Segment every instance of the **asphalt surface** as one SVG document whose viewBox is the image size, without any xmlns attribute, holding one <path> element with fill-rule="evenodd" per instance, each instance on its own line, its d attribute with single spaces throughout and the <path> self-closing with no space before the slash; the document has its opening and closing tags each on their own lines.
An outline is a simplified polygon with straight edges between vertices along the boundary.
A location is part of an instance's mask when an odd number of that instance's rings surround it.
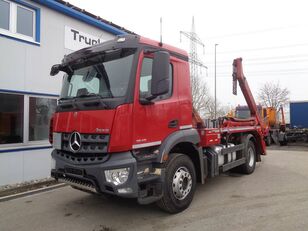
<svg viewBox="0 0 308 231">
<path fill-rule="evenodd" d="M 0 203 L 0 231 L 19 230 L 47 230 L 101 231 L 116 230 L 208 230 L 214 231 L 227 230 L 259 230 L 275 230 L 284 231 L 308 230 L 308 151 L 297 151 L 269 150 L 267 156 L 262 159 L 262 163 L 258 164 L 255 172 L 251 175 L 224 175 L 210 180 L 204 185 L 198 185 L 193 202 L 189 208 L 180 214 L 170 215 L 161 211 L 153 205 L 145 206 L 138 205 L 134 200 L 130 200 L 100 197 L 66 187 L 43 193 Z"/>
</svg>

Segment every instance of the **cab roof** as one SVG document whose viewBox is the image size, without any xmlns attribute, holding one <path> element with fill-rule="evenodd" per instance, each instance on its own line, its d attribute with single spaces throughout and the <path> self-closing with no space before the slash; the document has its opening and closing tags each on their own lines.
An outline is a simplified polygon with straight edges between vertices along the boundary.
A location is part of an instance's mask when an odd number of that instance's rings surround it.
<svg viewBox="0 0 308 231">
<path fill-rule="evenodd" d="M 167 50 L 170 54 L 186 61 L 188 61 L 188 56 L 187 52 L 181 49 L 165 44 L 160 45 L 160 43 L 156 41 L 137 35 L 128 34 L 126 35 L 120 35 L 111 40 L 105 41 L 105 42 L 88 47 L 82 49 L 74 52 L 70 54 L 66 55 L 62 61 L 62 65 L 67 65 L 81 59 L 86 59 L 94 56 L 101 53 L 111 50 L 126 48 L 136 48 L 136 49 L 144 47 L 150 48 L 156 50 Z"/>
</svg>

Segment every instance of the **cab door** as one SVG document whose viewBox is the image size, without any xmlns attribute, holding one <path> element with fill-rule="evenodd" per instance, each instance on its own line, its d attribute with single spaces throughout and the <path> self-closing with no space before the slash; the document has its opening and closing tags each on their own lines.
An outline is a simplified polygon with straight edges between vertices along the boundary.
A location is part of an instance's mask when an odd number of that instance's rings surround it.
<svg viewBox="0 0 308 231">
<path fill-rule="evenodd" d="M 167 93 L 154 99 L 151 104 L 145 104 L 140 102 L 140 99 L 150 95 L 151 87 L 153 56 L 144 56 L 142 53 L 139 60 L 136 82 L 133 115 L 134 126 L 133 137 L 133 149 L 158 145 L 169 135 L 179 129 L 179 112 L 177 88 L 177 80 L 175 77 L 177 74 L 177 65 L 175 60 L 170 57 L 169 72 L 169 88 Z"/>
</svg>

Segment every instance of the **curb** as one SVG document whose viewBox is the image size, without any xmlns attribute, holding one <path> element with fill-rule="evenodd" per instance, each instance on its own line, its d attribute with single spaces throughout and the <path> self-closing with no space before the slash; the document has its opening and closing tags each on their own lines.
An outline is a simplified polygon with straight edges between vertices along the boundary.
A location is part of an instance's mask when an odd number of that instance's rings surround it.
<svg viewBox="0 0 308 231">
<path fill-rule="evenodd" d="M 0 197 L 0 202 L 8 201 L 11 200 L 35 194 L 52 190 L 66 186 L 66 184 L 65 183 L 61 183 L 59 184 L 58 184 L 42 188 L 32 190 L 24 192 L 11 195 Z"/>
</svg>

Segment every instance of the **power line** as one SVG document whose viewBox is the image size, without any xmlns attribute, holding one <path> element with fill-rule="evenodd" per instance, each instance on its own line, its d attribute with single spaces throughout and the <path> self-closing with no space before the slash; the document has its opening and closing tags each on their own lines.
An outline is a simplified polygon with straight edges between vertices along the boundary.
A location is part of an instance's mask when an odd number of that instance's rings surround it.
<svg viewBox="0 0 308 231">
<path fill-rule="evenodd" d="M 300 77 L 297 75 L 301 75 L 304 74 L 308 75 L 308 68 L 298 68 L 296 69 L 290 69 L 274 70 L 270 70 L 252 71 L 247 71 L 245 75 L 246 76 L 255 75 L 253 76 L 257 75 L 260 77 L 270 77 L 273 75 L 290 75 L 285 77 L 289 77 L 291 74 L 293 79 L 293 77 Z M 232 74 L 231 70 L 230 72 L 218 72 L 217 74 L 219 78 L 231 78 Z M 207 78 L 211 78 L 213 76 L 211 76 Z"/>
<path fill-rule="evenodd" d="M 260 77 L 272 77 L 272 75 L 294 75 L 292 78 L 297 77 L 301 77 L 299 76 L 295 76 L 301 74 L 307 74 L 308 76 L 308 69 L 304 71 L 279 71 L 273 72 L 263 71 L 257 72 L 259 71 L 246 72 L 249 73 L 244 76 L 258 75 Z M 218 77 L 221 78 L 229 77 L 230 75 L 230 79 L 232 77 L 232 73 L 222 72 L 224 73 L 218 73 Z M 290 76 L 286 76 L 288 77 Z"/>
<path fill-rule="evenodd" d="M 259 30 L 243 32 L 229 34 L 219 35 L 206 38 L 209 39 L 214 39 L 221 38 L 234 37 L 238 36 L 247 35 L 263 33 L 275 31 L 280 30 L 284 30 L 289 28 L 293 28 L 305 26 L 305 27 L 308 25 L 292 25 L 290 26 L 280 27 L 268 28 Z"/>
<path fill-rule="evenodd" d="M 277 46 L 263 47 L 259 48 L 243 49 L 227 51 L 222 51 L 218 53 L 221 54 L 227 54 L 231 53 L 246 52 L 260 51 L 265 50 L 281 49 L 286 48 L 291 48 L 303 46 L 308 46 L 308 43 L 299 43 L 297 44 L 292 44 Z"/>
<path fill-rule="evenodd" d="M 254 58 L 251 58 L 247 59 L 248 61 L 259 60 L 277 59 L 292 58 L 307 57 L 308 57 L 308 54 L 296 54 L 294 55 L 277 56 L 263 57 Z"/>
<path fill-rule="evenodd" d="M 250 73 L 249 76 L 253 76 L 253 79 L 249 79 L 249 81 L 255 80 L 261 78 L 267 78 L 271 77 L 276 78 L 290 78 L 290 75 L 292 74 L 296 74 L 297 75 L 291 77 L 294 78 L 302 78 L 304 74 L 305 75 L 308 75 L 308 71 L 306 72 L 292 73 L 278 73 L 279 75 L 278 77 L 277 75 L 272 73 L 268 74 L 264 73 L 263 74 L 257 73 Z M 223 74 L 218 73 L 217 76 L 217 78 L 222 79 L 230 78 L 230 82 L 232 78 L 232 75 L 230 73 L 226 74 L 223 75 L 225 76 L 220 76 Z M 209 76 L 205 78 L 214 78 L 213 76 Z"/>
<path fill-rule="evenodd" d="M 308 59 L 303 59 L 301 60 L 289 60 L 275 61 L 259 62 L 248 62 L 246 63 L 245 61 L 245 66 L 260 65 L 269 65 L 286 64 L 291 64 L 293 65 L 295 63 L 299 63 L 308 62 Z M 233 65 L 230 64 L 218 63 L 217 66 L 222 67 L 228 67 Z"/>
<path fill-rule="evenodd" d="M 308 54 L 297 54 L 295 55 L 278 56 L 263 57 L 253 58 L 249 58 L 242 60 L 246 63 L 244 64 L 249 63 L 255 61 L 275 60 L 286 59 L 304 58 L 308 58 Z M 229 60 L 218 61 L 219 64 L 224 63 L 232 64 L 232 60 L 231 59 Z"/>
</svg>

